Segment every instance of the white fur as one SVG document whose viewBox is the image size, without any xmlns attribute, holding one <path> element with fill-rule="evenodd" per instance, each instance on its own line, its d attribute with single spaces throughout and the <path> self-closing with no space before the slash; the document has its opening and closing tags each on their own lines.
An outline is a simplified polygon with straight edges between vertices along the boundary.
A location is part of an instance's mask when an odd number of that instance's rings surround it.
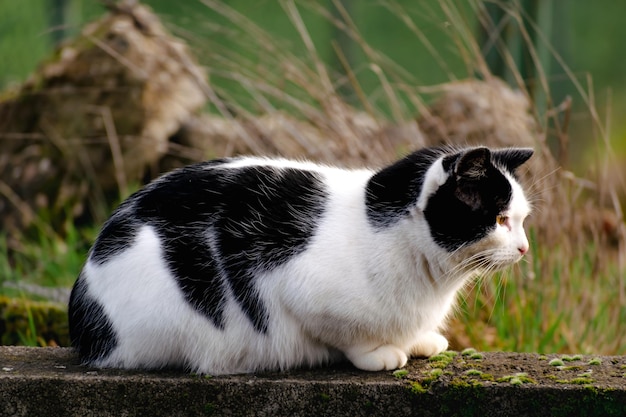
<svg viewBox="0 0 626 417">
<path fill-rule="evenodd" d="M 442 162 L 443 158 L 439 158 L 430 166 L 426 173 L 422 187 L 422 191 L 417 203 L 417 207 L 421 210 L 425 210 L 429 197 L 436 192 L 439 187 L 445 183 L 448 178 L 448 174 L 444 170 Z"/>
<path fill-rule="evenodd" d="M 471 245 L 451 254 L 437 246 L 430 236 L 422 213 L 426 200 L 447 178 L 438 160 L 426 174 L 422 194 L 410 216 L 387 228 L 373 229 L 366 217 L 364 189 L 373 172 L 366 170 L 349 171 L 305 163 L 255 158 L 240 160 L 232 164 L 267 164 L 314 169 L 322 174 L 330 191 L 330 201 L 317 232 L 307 249 L 290 261 L 257 279 L 257 288 L 270 316 L 268 331 L 264 334 L 258 333 L 230 294 L 225 311 L 225 327 L 221 330 L 189 304 L 166 267 L 159 239 L 150 226 L 143 226 L 133 246 L 99 266 L 89 260 L 83 270 L 89 293 L 103 305 L 117 335 L 118 344 L 110 355 L 97 364 L 101 366 L 137 367 L 190 366 L 194 371 L 215 374 L 248 372 L 264 369 L 284 369 L 301 366 L 312 366 L 335 360 L 345 355 L 356 367 L 367 370 L 395 369 L 404 366 L 409 356 L 429 356 L 445 350 L 449 344 L 440 332 L 455 300 L 455 294 L 476 272 L 476 268 L 459 266 L 483 249 Z M 498 228 L 487 240 L 499 249 L 489 255 L 495 263 L 510 264 L 521 257 L 518 247 L 529 247 L 522 224 L 530 209 L 520 186 L 509 176 L 514 191 L 513 202 L 508 213 L 509 224 Z"/>
</svg>

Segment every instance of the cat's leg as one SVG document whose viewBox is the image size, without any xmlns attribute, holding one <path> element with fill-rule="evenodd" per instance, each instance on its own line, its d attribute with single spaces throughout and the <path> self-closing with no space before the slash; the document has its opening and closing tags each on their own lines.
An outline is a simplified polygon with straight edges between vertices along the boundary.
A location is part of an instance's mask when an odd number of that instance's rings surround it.
<svg viewBox="0 0 626 417">
<path fill-rule="evenodd" d="M 403 367 L 407 362 L 408 358 L 406 353 L 398 347 L 393 345 L 359 345 L 343 350 L 346 356 L 354 366 L 360 369 L 369 371 L 394 370 Z"/>
<path fill-rule="evenodd" d="M 448 347 L 448 342 L 446 338 L 440 334 L 434 331 L 429 331 L 419 335 L 411 344 L 409 350 L 411 356 L 422 357 L 429 357 L 445 351 Z"/>
</svg>

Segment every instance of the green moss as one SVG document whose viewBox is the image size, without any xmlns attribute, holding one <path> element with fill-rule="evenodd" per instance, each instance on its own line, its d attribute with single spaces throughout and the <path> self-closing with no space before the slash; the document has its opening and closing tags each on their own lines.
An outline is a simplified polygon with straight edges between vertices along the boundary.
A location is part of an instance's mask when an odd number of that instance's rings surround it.
<svg viewBox="0 0 626 417">
<path fill-rule="evenodd" d="M 404 369 L 399 369 L 393 372 L 393 376 L 397 378 L 402 378 L 408 375 L 408 371 Z"/>
<path fill-rule="evenodd" d="M 464 374 L 470 376 L 479 376 L 483 374 L 481 371 L 475 369 L 472 369 L 465 371 Z"/>
<path fill-rule="evenodd" d="M 479 381 L 475 379 L 465 378 L 455 377 L 451 382 L 451 387 L 456 388 L 470 388 L 483 387 L 483 384 Z"/>
<path fill-rule="evenodd" d="M 442 375 L 447 374 L 447 372 L 444 372 L 442 368 L 436 367 L 424 373 L 424 377 L 419 381 L 414 381 L 410 382 L 410 387 L 413 392 L 418 393 L 426 392 L 431 384 L 438 380 Z M 436 365 L 440 365 L 441 361 L 437 362 L 431 363 L 431 366 Z M 447 365 L 448 361 L 444 364 Z"/>
<path fill-rule="evenodd" d="M 562 379 L 558 379 L 554 381 L 560 384 L 569 384 L 582 385 L 591 384 L 595 381 L 591 378 L 585 377 L 578 377 L 568 380 Z"/>
<path fill-rule="evenodd" d="M 443 369 L 452 362 L 454 356 L 448 355 L 447 352 L 440 354 L 432 356 L 428 358 L 429 362 L 429 364 L 432 368 L 436 368 Z"/>
<path fill-rule="evenodd" d="M 443 369 L 450 363 L 446 361 L 440 361 L 438 362 L 434 362 L 430 363 L 430 365 L 432 368 L 436 368 Z"/>
<path fill-rule="evenodd" d="M 601 359 L 596 357 L 596 358 L 591 359 L 588 363 L 590 365 L 600 365 L 602 364 L 602 360 Z"/>
<path fill-rule="evenodd" d="M 560 359 L 567 362 L 578 361 L 582 360 L 582 355 L 577 355 L 571 356 L 565 355 Z"/>
<path fill-rule="evenodd" d="M 494 381 L 495 379 L 493 375 L 485 373 L 482 373 L 480 376 L 481 379 L 487 381 Z"/>
<path fill-rule="evenodd" d="M 589 384 L 593 383 L 595 381 L 591 378 L 587 377 L 578 377 L 571 379 L 569 383 L 572 384 L 582 385 Z"/>
<path fill-rule="evenodd" d="M 443 354 L 438 354 L 430 357 L 428 359 L 429 362 L 450 361 L 450 358 L 447 356 Z"/>
<path fill-rule="evenodd" d="M 472 348 L 465 348 L 461 353 L 462 356 L 470 356 L 476 353 L 477 353 L 476 349 Z"/>
<path fill-rule="evenodd" d="M 444 373 L 443 369 L 438 368 L 437 368 L 430 370 L 425 378 L 421 380 L 422 385 L 426 386 L 426 387 L 430 386 L 433 382 L 437 381 Z"/>
<path fill-rule="evenodd" d="M 419 382 L 417 381 L 412 381 L 410 384 L 411 393 L 412 392 L 415 394 L 423 394 L 429 391 Z"/>
<path fill-rule="evenodd" d="M 470 359 L 476 360 L 480 360 L 484 359 L 484 355 L 480 353 L 477 352 L 470 355 Z"/>
<path fill-rule="evenodd" d="M 465 370 L 464 374 L 469 377 L 477 377 L 485 381 L 494 381 L 495 379 L 492 374 L 488 374 L 476 369 L 470 369 L 466 371 Z"/>
<path fill-rule="evenodd" d="M 522 372 L 523 373 L 517 373 L 512 375 L 508 375 L 497 379 L 497 382 L 508 382 L 514 385 L 519 385 L 528 383 L 533 384 L 538 383 L 534 379 L 530 378 L 527 374 Z"/>
<path fill-rule="evenodd" d="M 564 366 L 564 361 L 558 358 L 555 358 L 549 361 L 549 365 L 554 366 Z"/>
</svg>

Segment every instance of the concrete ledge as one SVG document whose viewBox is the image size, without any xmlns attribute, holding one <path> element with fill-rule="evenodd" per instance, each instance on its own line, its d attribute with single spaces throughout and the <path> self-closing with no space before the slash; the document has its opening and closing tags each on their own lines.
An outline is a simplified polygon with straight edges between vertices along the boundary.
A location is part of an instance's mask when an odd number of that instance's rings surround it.
<svg viewBox="0 0 626 417">
<path fill-rule="evenodd" d="M 603 357 L 471 352 L 453 353 L 429 359 L 412 360 L 402 372 L 364 373 L 346 365 L 322 369 L 263 374 L 216 377 L 197 376 L 175 371 L 146 372 L 90 369 L 79 365 L 72 350 L 63 348 L 0 347 L 0 415 L 23 416 L 201 416 L 242 415 L 271 416 L 345 416 L 374 415 L 385 416 L 418 415 L 424 416 L 457 415 L 475 416 L 578 415 L 618 416 L 626 414 L 626 357 Z"/>
</svg>

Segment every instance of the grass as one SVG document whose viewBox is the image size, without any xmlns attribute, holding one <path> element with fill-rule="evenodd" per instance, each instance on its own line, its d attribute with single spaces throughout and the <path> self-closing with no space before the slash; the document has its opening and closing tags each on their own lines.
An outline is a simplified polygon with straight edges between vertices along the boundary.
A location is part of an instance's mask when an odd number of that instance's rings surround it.
<svg viewBox="0 0 626 417">
<path fill-rule="evenodd" d="M 85 260 L 88 249 L 96 235 L 99 226 L 95 226 L 79 229 L 68 223 L 64 235 L 52 234 L 48 230 L 37 229 L 32 231 L 34 237 L 18 239 L 14 236 L 0 235 L 0 294 L 11 296 L 22 296 L 24 291 L 19 285 L 28 284 L 42 287 L 57 288 L 66 288 L 71 286 L 75 280 L 80 269 Z"/>
<path fill-rule="evenodd" d="M 574 86 L 587 108 L 586 119 L 596 136 L 589 150 L 589 169 L 578 177 L 569 166 L 557 168 L 556 160 L 569 151 L 569 106 L 553 101 L 545 73 L 541 69 L 542 59 L 530 60 L 539 79 L 531 91 L 515 67 L 509 67 L 512 82 L 533 105 L 529 111 L 538 131 L 533 136 L 540 161 L 551 169 L 531 175 L 529 187 L 537 208 L 529 226 L 531 251 L 524 261 L 507 272 L 479 280 L 461 298 L 457 315 L 469 345 L 479 350 L 505 350 L 527 352 L 626 354 L 626 267 L 624 242 L 610 243 L 599 219 L 606 212 L 616 214 L 618 226 L 623 219 L 620 202 L 625 190 L 603 167 L 615 160 L 609 135 L 611 123 L 602 119 L 594 101 L 593 90 L 576 76 L 544 39 L 542 51 L 548 50 Z M 435 92 L 443 91 L 419 85 L 414 77 L 379 51 L 371 47 L 337 0 L 333 2 L 334 10 L 326 9 L 315 3 L 285 1 L 281 3 L 297 34 L 304 56 L 291 52 L 282 40 L 276 39 L 222 2 L 203 0 L 204 4 L 222 16 L 245 47 L 243 53 L 234 48 L 208 51 L 206 55 L 212 79 L 225 79 L 237 89 L 218 88 L 209 99 L 212 111 L 235 123 L 247 124 L 262 115 L 289 114 L 315 130 L 322 141 L 310 141 L 306 135 L 299 136 L 308 157 L 331 163 L 381 164 L 402 151 L 381 140 L 364 140 L 370 130 L 359 130 L 356 117 L 368 117 L 374 126 L 406 124 L 427 113 Z M 70 287 L 78 273 L 99 225 L 76 228 L 69 219 L 60 232 L 38 226 L 29 237 L 0 235 L 0 283 L 29 283 L 47 287 Z M 454 49 L 466 68 L 466 74 L 449 73 L 452 82 L 456 76 L 487 80 L 492 78 L 472 27 L 477 21 L 490 32 L 500 23 L 471 18 L 451 0 L 439 0 L 436 16 L 444 17 L 446 24 L 447 48 Z M 301 17 L 303 8 L 328 20 L 357 44 L 367 62 L 354 68 L 344 59 L 344 74 L 329 70 L 320 58 Z M 415 42 L 423 42 L 433 52 L 433 59 L 445 67 L 445 61 L 398 3 L 384 2 L 416 36 Z M 531 25 L 520 27 L 520 38 L 531 51 L 536 47 Z M 494 38 L 494 47 L 507 63 L 513 64 L 504 39 Z M 482 17 L 483 2 L 468 1 L 469 12 Z M 379 85 L 367 92 L 361 84 L 364 73 Z M 22 297 L 22 290 L 2 285 L 0 293 Z M 507 13 L 513 22 L 525 19 L 519 11 L 507 6 Z M 354 98 L 354 104 L 347 104 L 337 91 L 340 87 Z M 448 359 L 445 355 L 432 362 L 434 368 L 444 368 Z M 289 139 L 282 137 L 268 149 L 280 149 Z M 40 213 L 40 224 L 46 224 L 46 213 Z M 544 97 L 540 107 L 536 105 L 537 96 Z M 343 51 L 335 49 L 339 59 Z"/>
<path fill-rule="evenodd" d="M 626 354 L 626 340 L 621 323 L 626 316 L 626 305 L 616 301 L 616 287 L 620 286 L 620 278 L 625 271 L 619 269 L 617 264 L 610 264 L 601 272 L 597 271 L 593 258 L 596 249 L 592 241 L 582 259 L 570 259 L 563 249 L 542 247 L 536 241 L 533 245 L 533 255 L 512 272 L 502 273 L 478 283 L 474 289 L 463 297 L 459 311 L 470 338 L 470 344 L 480 350 L 491 350 L 496 349 L 510 351 L 535 352 Z M 491 341 L 470 329 L 479 322 L 498 335 Z M 547 273 L 540 272 L 547 269 Z"/>
</svg>

